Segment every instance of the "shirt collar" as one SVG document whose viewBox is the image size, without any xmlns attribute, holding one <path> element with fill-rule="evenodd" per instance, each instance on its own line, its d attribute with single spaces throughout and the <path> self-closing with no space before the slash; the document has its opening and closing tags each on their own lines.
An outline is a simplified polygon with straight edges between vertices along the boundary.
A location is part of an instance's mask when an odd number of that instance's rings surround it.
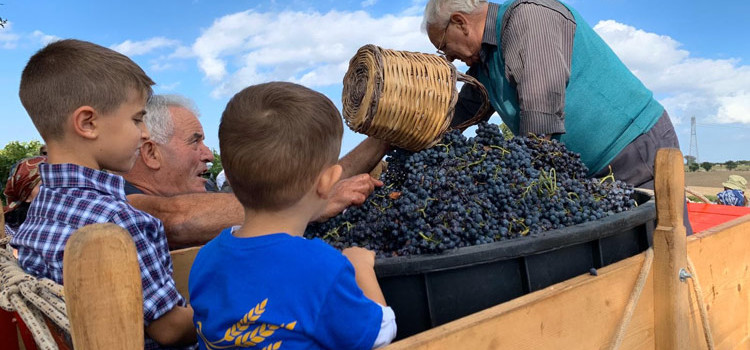
<svg viewBox="0 0 750 350">
<path fill-rule="evenodd" d="M 480 62 L 483 67 L 486 66 L 486 62 L 490 51 L 495 49 L 498 45 L 497 38 L 497 19 L 499 8 L 498 4 L 490 2 L 488 8 L 482 40 L 482 47 L 479 54 L 480 56 Z"/>
<path fill-rule="evenodd" d="M 499 5 L 495 3 L 489 2 L 488 8 L 482 40 L 482 44 L 497 46 L 497 18 L 499 9 Z"/>
<path fill-rule="evenodd" d="M 44 163 L 39 166 L 43 187 L 54 188 L 70 188 L 91 189 L 114 196 L 120 200 L 126 201 L 123 178 L 120 176 L 74 164 L 54 164 Z"/>
</svg>

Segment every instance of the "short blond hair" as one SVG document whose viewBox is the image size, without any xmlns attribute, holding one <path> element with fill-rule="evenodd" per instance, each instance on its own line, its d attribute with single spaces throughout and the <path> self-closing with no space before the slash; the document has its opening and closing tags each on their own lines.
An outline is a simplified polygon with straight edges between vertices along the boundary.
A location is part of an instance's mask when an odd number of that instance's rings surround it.
<svg viewBox="0 0 750 350">
<path fill-rule="evenodd" d="M 152 94 L 151 86 L 155 84 L 138 65 L 127 57 L 113 50 L 86 41 L 67 39 L 51 43 L 34 54 L 30 59 L 22 73 L 19 95 L 23 105 L 43 139 L 48 140 L 60 139 L 63 135 L 63 126 L 68 116 L 81 106 L 90 106 L 102 113 L 111 113 L 129 98 L 132 92 L 141 93 L 145 98 Z"/>
<path fill-rule="evenodd" d="M 222 115 L 219 130 L 221 160 L 228 180 L 236 196 L 244 207 L 259 210 L 280 210 L 295 204 L 310 190 L 325 167 L 336 163 L 340 149 L 343 129 L 341 116 L 333 103 L 322 94 L 297 84 L 282 82 L 272 82 L 248 87 L 233 96 Z"/>
</svg>

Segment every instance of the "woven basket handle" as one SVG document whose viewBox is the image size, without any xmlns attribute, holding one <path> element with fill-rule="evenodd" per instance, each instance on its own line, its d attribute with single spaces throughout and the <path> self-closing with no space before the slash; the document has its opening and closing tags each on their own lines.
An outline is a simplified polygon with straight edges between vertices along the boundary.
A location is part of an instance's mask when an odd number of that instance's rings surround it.
<svg viewBox="0 0 750 350">
<path fill-rule="evenodd" d="M 469 75 L 463 73 L 457 72 L 457 80 L 473 86 L 475 88 L 480 92 L 482 99 L 482 105 L 473 117 L 462 123 L 452 128 L 453 129 L 460 129 L 462 130 L 479 122 L 491 115 L 494 111 L 491 106 L 486 88 L 476 79 Z"/>
</svg>

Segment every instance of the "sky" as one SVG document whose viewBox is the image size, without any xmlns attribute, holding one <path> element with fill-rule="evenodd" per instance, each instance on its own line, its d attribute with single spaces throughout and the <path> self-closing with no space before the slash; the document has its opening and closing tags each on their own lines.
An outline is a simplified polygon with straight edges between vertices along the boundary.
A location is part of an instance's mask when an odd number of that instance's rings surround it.
<svg viewBox="0 0 750 350">
<path fill-rule="evenodd" d="M 206 145 L 218 150 L 218 125 L 222 111 L 233 94 L 250 85 L 275 80 L 296 82 L 322 92 L 341 108 L 342 81 L 350 59 L 362 45 L 375 44 L 385 48 L 433 53 L 435 49 L 420 28 L 426 0 L 218 0 L 102 1 L 4 0 L 0 6 L 0 17 L 8 21 L 0 33 L 0 147 L 11 141 L 41 140 L 17 96 L 21 73 L 29 57 L 49 42 L 63 38 L 87 40 L 116 50 L 132 58 L 156 82 L 155 93 L 185 95 L 196 102 L 206 134 Z M 675 126 L 683 154 L 691 154 L 691 116 L 695 119 L 698 161 L 750 160 L 750 20 L 750 2 L 743 0 L 715 2 L 688 0 L 571 0 L 566 3 L 575 8 L 667 109 Z M 366 136 L 345 130 L 342 154 L 356 146 Z M 467 67 L 456 60 L 459 71 Z M 500 123 L 499 116 L 490 121 Z"/>
</svg>

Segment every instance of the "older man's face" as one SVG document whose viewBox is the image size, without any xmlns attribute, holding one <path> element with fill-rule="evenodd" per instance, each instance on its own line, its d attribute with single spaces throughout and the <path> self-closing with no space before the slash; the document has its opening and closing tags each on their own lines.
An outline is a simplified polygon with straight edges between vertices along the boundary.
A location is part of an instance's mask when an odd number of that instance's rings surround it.
<svg viewBox="0 0 750 350">
<path fill-rule="evenodd" d="M 482 33 L 476 33 L 468 22 L 462 22 L 450 21 L 446 26 L 430 25 L 427 29 L 428 36 L 433 45 L 440 51 L 444 52 L 446 59 L 451 62 L 457 59 L 463 61 L 466 65 L 470 66 L 479 61 L 479 55 L 481 48 L 481 39 Z M 469 17 L 461 16 L 460 21 L 468 21 Z"/>
<path fill-rule="evenodd" d="M 205 192 L 205 180 L 201 175 L 207 171 L 207 162 L 213 161 L 213 154 L 203 142 L 204 138 L 203 128 L 196 116 L 188 110 L 180 107 L 168 107 L 174 122 L 174 134 L 168 143 L 163 145 L 158 145 L 162 156 L 160 174 L 162 181 L 160 191 L 166 196 L 190 193 Z"/>
</svg>

